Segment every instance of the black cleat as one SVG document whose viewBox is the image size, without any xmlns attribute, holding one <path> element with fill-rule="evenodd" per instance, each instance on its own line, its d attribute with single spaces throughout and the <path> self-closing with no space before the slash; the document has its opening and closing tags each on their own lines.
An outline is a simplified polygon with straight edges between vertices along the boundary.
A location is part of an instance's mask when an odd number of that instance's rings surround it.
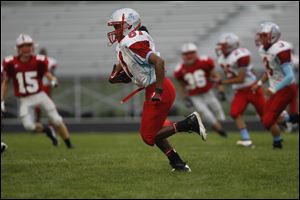
<svg viewBox="0 0 300 200">
<path fill-rule="evenodd" d="M 206 141 L 207 139 L 207 135 L 206 130 L 204 126 L 200 117 L 199 113 L 195 112 L 193 112 L 193 113 L 186 117 L 185 121 L 186 121 L 189 127 L 189 131 L 192 131 L 198 133 L 202 138 L 202 140 Z"/>
<path fill-rule="evenodd" d="M 52 142 L 53 146 L 58 146 L 58 138 L 57 140 L 56 134 L 53 128 L 51 127 L 47 127 L 45 131 L 45 132 L 47 136 L 48 137 L 49 137 Z"/>
<path fill-rule="evenodd" d="M 191 170 L 189 166 L 184 162 L 178 162 L 176 163 L 170 163 L 170 164 L 172 167 L 172 172 L 191 172 Z"/>
<path fill-rule="evenodd" d="M 273 141 L 273 147 L 274 151 L 276 149 L 282 149 L 283 148 L 282 145 L 282 140 L 278 141 Z"/>
</svg>

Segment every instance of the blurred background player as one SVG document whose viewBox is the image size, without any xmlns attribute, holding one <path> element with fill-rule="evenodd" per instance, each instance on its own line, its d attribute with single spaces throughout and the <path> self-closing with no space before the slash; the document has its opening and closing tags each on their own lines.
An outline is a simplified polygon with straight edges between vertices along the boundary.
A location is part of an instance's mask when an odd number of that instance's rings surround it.
<svg viewBox="0 0 300 200">
<path fill-rule="evenodd" d="M 39 52 L 39 55 L 42 55 L 47 56 L 48 60 L 48 72 L 51 73 L 54 78 L 55 76 L 55 72 L 57 68 L 57 61 L 53 57 L 49 57 L 48 54 L 48 53 L 46 48 L 41 48 Z M 52 88 L 51 84 L 45 76 L 43 79 L 43 90 L 51 99 L 52 97 Z M 41 122 L 41 109 L 40 107 L 36 107 L 35 111 L 36 113 L 36 122 Z"/>
<path fill-rule="evenodd" d="M 282 147 L 281 131 L 277 123 L 280 121 L 281 114 L 284 110 L 293 100 L 293 99 L 297 94 L 292 64 L 292 47 L 290 43 L 280 40 L 281 34 L 279 26 L 272 22 L 264 22 L 260 27 L 256 37 L 256 42 L 259 49 L 259 53 L 263 61 L 266 70 L 263 76 L 253 87 L 253 91 L 257 91 L 269 79 L 269 86 L 266 93 L 269 98 L 266 103 L 262 120 L 264 127 L 272 132 L 273 138 L 273 149 L 281 149 Z M 299 113 L 291 114 L 286 113 L 283 120 L 292 123 L 299 123 Z"/>
<path fill-rule="evenodd" d="M 251 55 L 249 49 L 241 48 L 240 45 L 238 36 L 233 33 L 226 33 L 221 35 L 219 39 L 217 49 L 218 62 L 223 70 L 227 78 L 219 81 L 219 84 L 224 85 L 232 85 L 232 88 L 235 92 L 233 99 L 231 103 L 231 109 L 230 113 L 231 117 L 235 120 L 237 128 L 239 129 L 241 136 L 241 140 L 237 141 L 237 145 L 248 147 L 253 147 L 253 143 L 250 137 L 246 124 L 244 120 L 243 115 L 249 103 L 254 106 L 259 116 L 263 116 L 263 108 L 265 100 L 264 95 L 262 89 L 260 89 L 255 93 L 252 92 L 251 87 L 256 81 L 256 77 L 253 71 L 253 67 L 251 63 Z"/>
<path fill-rule="evenodd" d="M 169 160 L 173 171 L 191 171 L 188 165 L 181 159 L 179 155 L 166 139 L 178 132 L 185 132 L 192 131 L 198 133 L 205 141 L 207 136 L 199 114 L 195 112 L 190 115 L 185 119 L 176 123 L 172 123 L 166 119 L 175 99 L 176 91 L 171 81 L 165 77 L 165 63 L 156 50 L 153 40 L 149 34 L 145 31 L 139 30 L 141 26 L 141 20 L 139 15 L 135 10 L 128 8 L 123 8 L 113 12 L 108 22 L 108 26 L 112 26 L 115 30 L 107 34 L 110 46 L 118 41 L 116 48 L 117 56 L 119 63 L 114 66 L 112 73 L 109 79 L 110 83 L 127 83 L 132 82 L 140 88 L 132 93 L 122 101 L 125 102 L 138 91 L 145 89 L 145 100 L 143 108 L 140 131 L 143 141 L 150 146 L 157 145 Z"/>
<path fill-rule="evenodd" d="M 220 78 L 219 74 L 214 70 L 215 66 L 213 59 L 206 56 L 198 56 L 198 50 L 195 44 L 191 43 L 187 43 L 182 46 L 181 50 L 182 64 L 179 64 L 174 73 L 175 78 L 179 81 L 179 90 L 182 97 L 187 108 L 194 107 L 202 116 L 204 121 L 210 124 L 215 131 L 222 136 L 226 138 L 227 134 L 224 130 L 220 122 L 225 120 L 224 112 L 220 103 L 214 94 L 212 90 L 215 82 L 211 82 L 211 78 Z"/>
<path fill-rule="evenodd" d="M 24 127 L 27 131 L 44 132 L 51 140 L 54 146 L 59 145 L 54 130 L 50 127 L 34 121 L 34 110 L 36 106 L 42 106 L 51 122 L 62 137 L 67 147 L 72 149 L 69 132 L 65 125 L 61 116 L 59 115 L 53 102 L 43 91 L 42 78 L 46 76 L 53 87 L 57 86 L 57 79 L 48 72 L 48 60 L 46 56 L 40 55 L 34 55 L 34 40 L 28 35 L 24 34 L 20 34 L 17 39 L 16 42 L 17 55 L 6 57 L 3 62 L 4 77 L 1 86 L 1 105 L 4 104 L 4 100 L 7 92 L 8 81 L 12 78 L 14 87 L 15 95 L 20 102 L 20 115 Z"/>
</svg>

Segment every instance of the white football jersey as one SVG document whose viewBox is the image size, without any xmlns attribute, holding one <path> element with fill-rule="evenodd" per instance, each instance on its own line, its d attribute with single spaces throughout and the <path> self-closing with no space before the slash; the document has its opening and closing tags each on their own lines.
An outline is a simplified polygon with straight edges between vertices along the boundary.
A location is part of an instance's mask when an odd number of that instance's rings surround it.
<svg viewBox="0 0 300 200">
<path fill-rule="evenodd" d="M 156 81 L 156 78 L 154 65 L 148 63 L 148 58 L 152 52 L 158 55 L 160 53 L 155 51 L 155 45 L 153 40 L 151 36 L 147 32 L 143 31 L 134 31 L 127 35 L 121 42 L 117 44 L 116 48 L 117 56 L 119 62 L 126 73 L 138 87 L 146 87 L 150 85 Z M 130 50 L 130 46 L 138 42 L 149 42 L 149 47 L 152 51 L 148 52 L 145 58 L 144 58 Z"/>
<path fill-rule="evenodd" d="M 226 57 L 224 55 L 220 55 L 218 58 L 218 62 L 221 67 L 224 71 L 227 78 L 232 78 L 238 75 L 239 74 L 239 70 L 238 61 L 240 58 L 247 57 L 251 57 L 251 54 L 249 50 L 244 48 L 238 48 L 234 50 Z M 245 80 L 243 83 L 235 84 L 231 85 L 234 90 L 241 89 L 247 87 L 251 85 L 256 81 L 256 77 L 254 73 L 253 72 L 253 65 L 250 63 L 246 68 L 246 75 Z"/>
<path fill-rule="evenodd" d="M 266 68 L 266 70 L 269 80 L 269 86 L 273 89 L 275 89 L 276 85 L 281 82 L 284 78 L 285 76 L 282 70 L 280 61 L 277 56 L 280 53 L 288 50 L 292 50 L 292 47 L 290 43 L 283 41 L 279 41 L 275 43 L 267 50 L 265 50 L 262 45 L 259 48 L 259 53 L 261 57 Z"/>
</svg>

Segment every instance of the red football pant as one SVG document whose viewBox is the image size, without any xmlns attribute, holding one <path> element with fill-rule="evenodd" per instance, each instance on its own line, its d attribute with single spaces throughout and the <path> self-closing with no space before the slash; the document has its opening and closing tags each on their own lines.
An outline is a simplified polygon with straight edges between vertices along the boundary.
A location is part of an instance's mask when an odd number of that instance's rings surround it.
<svg viewBox="0 0 300 200">
<path fill-rule="evenodd" d="M 277 120 L 280 115 L 288 105 L 293 99 L 296 94 L 297 96 L 297 89 L 295 83 L 291 85 L 286 87 L 280 90 L 273 95 L 267 100 L 266 105 L 264 111 L 263 119 L 262 121 L 265 128 L 268 129 L 277 122 Z"/>
<path fill-rule="evenodd" d="M 158 132 L 162 127 L 166 126 L 171 125 L 170 121 L 166 119 L 176 97 L 176 92 L 173 84 L 170 79 L 166 78 L 165 77 L 164 81 L 162 97 L 162 101 L 158 102 L 152 102 L 151 99 L 152 94 L 154 93 L 156 88 L 155 83 L 151 85 L 146 88 L 146 98 L 144 103 L 142 116 L 141 123 L 140 133 L 143 140 L 146 144 L 153 146 L 155 143 L 155 138 Z"/>
<path fill-rule="evenodd" d="M 231 109 L 230 114 L 233 119 L 234 119 L 243 114 L 249 103 L 251 103 L 255 108 L 257 112 L 262 118 L 264 109 L 265 102 L 265 98 L 262 90 L 260 87 L 254 94 L 253 91 L 252 92 L 251 87 L 246 87 L 248 88 L 241 89 L 236 91 L 235 95 L 231 103 Z"/>
<path fill-rule="evenodd" d="M 289 106 L 290 110 L 288 111 L 292 114 L 297 114 L 299 112 L 298 107 L 298 86 L 296 86 L 296 93 L 294 97 L 293 95 L 293 98 Z"/>
</svg>

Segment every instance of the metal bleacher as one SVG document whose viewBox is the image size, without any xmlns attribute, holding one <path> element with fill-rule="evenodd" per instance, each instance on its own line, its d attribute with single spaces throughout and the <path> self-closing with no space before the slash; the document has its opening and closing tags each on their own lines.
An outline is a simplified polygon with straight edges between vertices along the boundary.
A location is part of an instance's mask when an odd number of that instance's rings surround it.
<svg viewBox="0 0 300 200">
<path fill-rule="evenodd" d="M 72 4 L 68 2 L 52 3 L 54 2 L 4 3 L 1 4 L 1 31 L 1 58 L 7 55 L 14 53 L 14 40 L 19 33 L 26 33 L 31 34 L 40 46 L 47 47 L 50 55 L 56 58 L 60 64 L 60 75 L 66 75 L 70 76 L 79 75 L 107 75 L 111 70 L 111 66 L 115 58 L 113 53 L 114 47 L 110 48 L 106 45 L 108 41 L 105 34 L 111 30 L 106 26 L 106 22 L 112 11 L 122 7 L 130 7 L 137 10 L 141 15 L 143 24 L 147 26 L 152 36 L 156 42 L 157 48 L 171 67 L 178 61 L 177 49 L 183 42 L 190 41 L 195 41 L 202 35 L 207 34 L 208 29 L 218 25 L 217 21 L 226 19 L 229 14 L 233 12 L 238 12 L 237 7 L 234 3 L 220 1 L 219 2 L 150 2 L 115 2 L 111 3 L 105 2 L 78 2 Z"/>
</svg>

